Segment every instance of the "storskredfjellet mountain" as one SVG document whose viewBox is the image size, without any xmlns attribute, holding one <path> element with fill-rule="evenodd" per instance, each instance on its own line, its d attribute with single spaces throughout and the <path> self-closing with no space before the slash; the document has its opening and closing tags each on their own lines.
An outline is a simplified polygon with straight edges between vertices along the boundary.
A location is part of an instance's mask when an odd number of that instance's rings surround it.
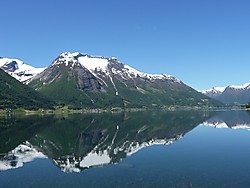
<svg viewBox="0 0 250 188">
<path fill-rule="evenodd" d="M 28 86 L 21 83 L 14 78 L 12 77 L 1 69 L 0 70 L 0 109 L 12 108 L 16 108 L 35 109 L 41 108 L 48 109 L 53 107 L 54 103 L 52 102 L 44 96 L 39 93 Z"/>
<path fill-rule="evenodd" d="M 28 85 L 45 95 L 62 104 L 71 105 L 75 107 L 140 107 L 153 107 L 180 106 L 220 106 L 220 103 L 198 92 L 185 84 L 180 80 L 172 76 L 164 74 L 146 74 L 138 71 L 129 66 L 122 63 L 117 58 L 110 58 L 91 56 L 86 54 L 65 52 L 58 57 L 43 71 L 27 81 Z"/>
</svg>

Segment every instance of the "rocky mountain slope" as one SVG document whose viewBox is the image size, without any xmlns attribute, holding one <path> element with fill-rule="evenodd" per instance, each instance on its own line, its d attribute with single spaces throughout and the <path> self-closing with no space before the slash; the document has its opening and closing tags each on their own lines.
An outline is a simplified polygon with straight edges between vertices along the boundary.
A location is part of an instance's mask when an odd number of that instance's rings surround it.
<svg viewBox="0 0 250 188">
<path fill-rule="evenodd" d="M 105 106 L 128 107 L 161 107 L 174 105 L 175 106 L 208 106 L 221 105 L 216 101 L 211 99 L 196 91 L 179 80 L 172 76 L 164 74 L 146 74 L 138 71 L 114 58 L 97 57 L 79 53 L 73 53 L 65 52 L 55 59 L 50 66 L 45 69 L 45 70 L 28 81 L 31 87 L 44 94 L 61 103 L 70 104 L 79 108 L 83 106 L 88 107 L 101 107 Z"/>
</svg>

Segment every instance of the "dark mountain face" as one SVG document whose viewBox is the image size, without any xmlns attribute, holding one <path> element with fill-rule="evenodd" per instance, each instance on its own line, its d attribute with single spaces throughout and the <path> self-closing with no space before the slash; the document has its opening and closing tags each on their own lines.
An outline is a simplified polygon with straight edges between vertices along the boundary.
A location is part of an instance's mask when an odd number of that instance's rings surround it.
<svg viewBox="0 0 250 188">
<path fill-rule="evenodd" d="M 16 61 L 11 61 L 10 63 L 6 64 L 5 64 L 1 67 L 3 70 L 13 72 L 18 69 L 18 65 Z"/>
<path fill-rule="evenodd" d="M 27 109 L 50 108 L 52 108 L 53 103 L 44 96 L 30 88 L 29 86 L 24 85 L 0 69 L 0 109 L 13 108 L 17 108 L 21 107 Z"/>
<path fill-rule="evenodd" d="M 172 76 L 164 74 L 144 74 L 122 63 L 115 58 L 94 57 L 77 53 L 72 54 L 68 53 L 63 53 L 46 69 L 31 80 L 29 85 L 44 94 L 54 99 L 63 103 L 87 107 L 145 107 L 162 107 L 174 105 L 177 106 L 209 106 L 220 105 L 220 103 L 213 100 L 196 91 L 179 80 Z"/>
</svg>

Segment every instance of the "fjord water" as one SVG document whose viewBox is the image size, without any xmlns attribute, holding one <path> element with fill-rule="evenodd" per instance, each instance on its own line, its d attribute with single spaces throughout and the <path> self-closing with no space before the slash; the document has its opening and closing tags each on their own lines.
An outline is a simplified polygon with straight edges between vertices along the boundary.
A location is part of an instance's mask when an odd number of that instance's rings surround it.
<svg viewBox="0 0 250 188">
<path fill-rule="evenodd" d="M 159 112 L 154 111 L 152 112 L 120 113 L 112 114 L 83 114 L 15 117 L 4 117 L 0 119 L 0 187 L 133 187 L 250 187 L 250 181 L 250 117 L 247 111 L 235 111 L 217 112 L 195 111 Z"/>
</svg>

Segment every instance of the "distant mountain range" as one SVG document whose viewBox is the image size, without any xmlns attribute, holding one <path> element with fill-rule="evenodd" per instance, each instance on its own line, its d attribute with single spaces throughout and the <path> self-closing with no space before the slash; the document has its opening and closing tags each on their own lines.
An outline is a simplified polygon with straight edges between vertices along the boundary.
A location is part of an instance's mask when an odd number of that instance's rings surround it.
<svg viewBox="0 0 250 188">
<path fill-rule="evenodd" d="M 220 101 L 226 104 L 245 104 L 249 102 L 250 100 L 250 83 L 248 83 L 241 85 L 237 86 L 233 85 L 224 87 L 215 87 L 211 89 L 199 91 L 202 93 L 212 98 Z"/>
<path fill-rule="evenodd" d="M 157 108 L 185 106 L 196 106 L 200 107 L 217 106 L 221 106 L 221 103 L 198 92 L 185 84 L 180 80 L 172 76 L 165 74 L 149 74 L 143 73 L 129 66 L 122 63 L 116 58 L 110 58 L 95 56 L 91 56 L 87 54 L 65 52 L 60 55 L 46 68 L 35 68 L 25 64 L 21 61 L 16 59 L 0 58 L 0 67 L 6 72 L 18 80 L 21 81 L 61 105 L 68 105 L 73 108 L 80 109 L 83 107 L 90 108 L 117 107 L 128 107 L 132 108 L 137 107 Z"/>
</svg>

